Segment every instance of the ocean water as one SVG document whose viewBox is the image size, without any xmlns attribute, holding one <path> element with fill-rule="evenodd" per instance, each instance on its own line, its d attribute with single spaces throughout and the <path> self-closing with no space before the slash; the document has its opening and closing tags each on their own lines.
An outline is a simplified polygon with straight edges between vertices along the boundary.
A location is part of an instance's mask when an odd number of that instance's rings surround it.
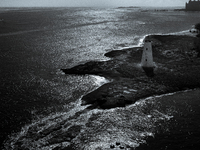
<svg viewBox="0 0 200 150">
<path fill-rule="evenodd" d="M 53 133 L 34 141 L 28 134 L 29 128 L 34 128 L 36 133 L 42 131 L 63 121 L 65 126 L 63 132 L 67 132 L 72 127 L 77 126 L 81 129 L 77 136 L 71 142 L 75 149 L 92 149 L 100 148 L 104 149 L 109 148 L 110 144 L 114 143 L 118 141 L 133 148 L 145 143 L 147 137 L 153 137 L 156 139 L 158 133 L 169 133 L 172 128 L 170 124 L 174 117 L 174 114 L 180 114 L 179 109 L 189 107 L 187 104 L 183 106 L 176 105 L 171 101 L 164 108 L 162 98 L 154 97 L 149 98 L 139 101 L 135 104 L 122 108 L 103 110 L 96 109 L 87 111 L 86 106 L 81 106 L 81 97 L 91 91 L 97 88 L 108 81 L 104 78 L 90 75 L 80 76 L 63 74 L 60 69 L 69 68 L 92 60 L 103 61 L 109 60 L 103 54 L 114 49 L 122 49 L 128 47 L 140 46 L 145 35 L 152 34 L 163 34 L 181 32 L 191 29 L 193 25 L 199 22 L 199 12 L 193 12 L 175 11 L 171 8 L 166 8 L 170 11 L 153 11 L 161 8 L 0 8 L 0 93 L 1 97 L 0 114 L 0 139 L 5 149 L 17 149 L 16 144 L 19 140 L 23 142 L 23 146 L 29 149 L 52 149 L 60 145 L 68 145 L 71 143 L 63 141 L 48 144 L 49 138 L 53 137 Z M 197 134 L 196 141 L 200 140 Z M 192 103 L 190 107 L 197 105 Z M 164 98 L 170 95 L 163 95 Z M 164 144 L 160 141 L 160 145 Z"/>
</svg>

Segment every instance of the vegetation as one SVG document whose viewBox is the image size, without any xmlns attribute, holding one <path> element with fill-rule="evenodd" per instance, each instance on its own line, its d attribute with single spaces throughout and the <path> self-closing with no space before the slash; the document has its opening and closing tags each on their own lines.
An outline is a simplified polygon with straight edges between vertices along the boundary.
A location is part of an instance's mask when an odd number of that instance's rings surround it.
<svg viewBox="0 0 200 150">
<path fill-rule="evenodd" d="M 200 37 L 200 23 L 198 23 L 195 25 L 195 29 L 199 32 L 198 33 L 197 37 Z"/>
<path fill-rule="evenodd" d="M 198 23 L 195 25 L 195 29 L 198 29 L 196 30 L 200 31 L 200 23 Z"/>
<path fill-rule="evenodd" d="M 195 42 L 195 46 L 198 53 L 198 57 L 200 57 L 200 23 L 197 23 L 195 26 L 195 28 L 198 32 L 197 36 L 198 38 Z"/>
</svg>

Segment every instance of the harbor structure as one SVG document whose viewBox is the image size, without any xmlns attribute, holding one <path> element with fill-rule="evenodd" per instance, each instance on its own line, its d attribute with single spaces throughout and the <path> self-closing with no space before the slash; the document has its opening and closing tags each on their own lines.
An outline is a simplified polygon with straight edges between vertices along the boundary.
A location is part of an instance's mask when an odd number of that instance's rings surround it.
<svg viewBox="0 0 200 150">
<path fill-rule="evenodd" d="M 191 0 L 187 3 L 186 1 L 185 10 L 188 11 L 200 11 L 200 0 Z"/>
</svg>

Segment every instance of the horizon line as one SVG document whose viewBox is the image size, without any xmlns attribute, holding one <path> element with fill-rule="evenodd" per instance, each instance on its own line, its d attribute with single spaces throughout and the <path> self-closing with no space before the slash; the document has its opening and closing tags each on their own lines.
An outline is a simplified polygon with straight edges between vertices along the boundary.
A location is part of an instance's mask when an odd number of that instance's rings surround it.
<svg viewBox="0 0 200 150">
<path fill-rule="evenodd" d="M 118 8 L 120 7 L 125 8 L 129 8 L 133 7 L 133 8 L 135 7 L 136 8 L 149 7 L 153 7 L 151 8 L 156 7 L 164 8 L 169 7 L 185 7 L 183 6 L 177 5 L 179 6 L 106 6 L 108 7 L 104 6 L 0 6 L 0 8 Z"/>
</svg>

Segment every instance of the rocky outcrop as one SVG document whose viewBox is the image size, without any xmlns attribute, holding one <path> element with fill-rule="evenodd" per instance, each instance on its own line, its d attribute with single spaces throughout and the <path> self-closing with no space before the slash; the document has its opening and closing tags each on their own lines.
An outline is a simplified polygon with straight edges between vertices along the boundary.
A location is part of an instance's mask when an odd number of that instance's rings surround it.
<svg viewBox="0 0 200 150">
<path fill-rule="evenodd" d="M 196 37 L 187 36 L 169 35 L 152 35 L 145 38 L 152 41 L 154 62 L 155 62 L 155 66 L 153 74 L 149 75 L 149 71 L 141 68 L 140 64 L 142 53 L 143 47 L 138 47 L 117 51 L 112 51 L 105 54 L 105 56 L 110 57 L 111 60 L 101 62 L 97 62 L 93 61 L 67 69 L 61 69 L 67 74 L 74 74 L 79 75 L 92 74 L 107 77 L 113 81 L 102 86 L 96 90 L 82 97 L 83 105 L 87 104 L 91 104 L 90 108 L 96 108 L 107 109 L 117 107 L 123 107 L 133 103 L 139 99 L 153 95 L 161 94 L 183 90 L 189 88 L 193 88 L 200 87 L 200 61 L 197 57 L 197 53 L 195 49 L 194 40 L 195 42 Z"/>
</svg>

